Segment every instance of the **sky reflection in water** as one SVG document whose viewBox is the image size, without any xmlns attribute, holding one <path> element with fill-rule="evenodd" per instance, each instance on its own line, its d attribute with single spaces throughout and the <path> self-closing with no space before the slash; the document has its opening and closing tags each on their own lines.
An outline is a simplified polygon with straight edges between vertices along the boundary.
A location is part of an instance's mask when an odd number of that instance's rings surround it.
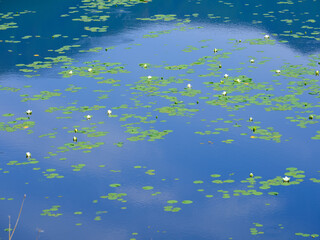
<svg viewBox="0 0 320 240">
<path fill-rule="evenodd" d="M 69 65 L 56 64 L 51 68 L 38 70 L 39 77 L 26 78 L 15 64 L 30 64 L 37 57 L 30 57 L 38 51 L 41 61 L 47 54 L 49 39 L 30 40 L 31 48 L 26 41 L 17 45 L 23 57 L 7 54 L 7 47 L 1 47 L 3 61 L 0 86 L 19 88 L 17 92 L 1 91 L 0 100 L 2 113 L 0 122 L 7 122 L 24 116 L 27 109 L 34 110 L 30 118 L 36 126 L 14 132 L 2 127 L 0 133 L 1 180 L 2 184 L 0 196 L 8 199 L 2 201 L 0 223 L 3 229 L 7 227 L 7 216 L 11 215 L 15 219 L 23 194 L 28 193 L 20 224 L 13 238 L 34 239 L 38 228 L 44 229 L 40 239 L 94 238 L 109 239 L 241 239 L 253 237 L 256 229 L 262 239 L 276 239 L 303 238 L 294 233 L 319 234 L 319 186 L 309 178 L 319 178 L 318 140 L 310 139 L 319 131 L 318 124 L 308 124 L 305 129 L 285 118 L 301 115 L 307 119 L 310 114 L 314 115 L 314 122 L 319 120 L 317 108 L 318 99 L 307 93 L 314 90 L 319 90 L 318 77 L 314 75 L 314 66 L 308 66 L 311 57 L 302 53 L 298 42 L 279 43 L 280 38 L 270 35 L 275 44 L 250 45 L 248 39 L 263 39 L 264 34 L 269 32 L 259 27 L 246 24 L 223 23 L 211 24 L 203 18 L 178 26 L 176 21 L 165 23 L 136 22 L 136 17 L 148 17 L 158 13 L 156 9 L 158 2 L 154 1 L 150 6 L 137 6 L 118 16 L 123 22 L 126 15 L 133 23 L 127 27 L 111 26 L 106 33 L 85 33 L 90 36 L 72 43 L 80 46 L 62 54 L 77 60 Z M 274 94 L 271 98 L 286 95 L 293 95 L 301 101 L 316 106 L 308 110 L 282 99 L 272 103 L 293 104 L 293 108 L 285 111 L 265 111 L 271 105 L 248 104 L 244 102 L 222 105 L 206 103 L 211 100 L 222 99 L 220 86 L 211 87 L 207 82 L 219 83 L 221 79 L 230 91 L 228 80 L 240 75 L 248 76 L 261 87 L 242 93 L 233 82 L 234 92 L 228 93 L 227 98 L 248 93 L 248 98 L 265 91 Z M 273 186 L 269 189 L 260 189 L 259 182 L 285 175 L 289 166 L 304 171 L 306 176 L 300 184 Z M 87 140 L 92 143 L 105 142 L 102 146 L 92 149 L 87 154 L 80 150 L 63 152 L 50 156 L 49 152 L 56 153 L 65 143 L 72 143 L 72 136 L 78 137 L 77 147 Z M 144 141 L 130 141 L 132 126 L 146 130 L 174 130 L 156 141 L 147 141 L 153 134 L 148 132 Z M 95 79 L 98 66 L 87 62 L 96 61 L 117 63 L 130 73 L 101 73 L 96 75 L 104 79 Z M 286 65 L 301 65 L 312 70 L 312 74 L 302 74 L 304 79 L 294 76 L 275 75 L 276 68 L 283 70 Z M 67 110 L 48 112 L 49 107 L 71 106 L 80 107 L 93 105 L 106 106 L 98 110 L 84 111 L 77 110 L 69 114 L 62 114 Z M 257 126 L 265 129 L 271 127 L 282 136 L 276 134 L 268 140 L 251 138 L 261 136 L 251 130 L 250 126 Z M 287 89 L 289 81 L 306 82 L 314 87 L 301 95 L 297 94 L 297 89 Z M 21 101 L 45 90 L 62 94 L 47 100 Z M 17 165 L 9 161 L 26 162 L 24 155 L 29 150 L 37 164 Z M 262 195 L 237 196 L 235 190 L 258 190 Z M 178 109 L 177 116 L 171 116 L 156 109 L 167 106 Z M 256 176 L 254 187 L 246 187 L 249 183 L 240 182 L 249 178 L 250 171 Z M 61 32 L 54 29 L 40 30 L 48 36 L 69 30 L 63 26 Z M 69 43 L 72 37 L 79 37 L 80 33 L 72 30 L 69 37 L 59 43 Z M 226 53 L 226 58 L 197 60 L 205 56 L 215 56 Z M 126 193 L 114 200 L 105 198 L 110 193 Z M 186 64 L 186 69 L 169 70 L 164 67 Z M 88 132 L 108 132 L 105 136 L 89 137 Z M 100 46 L 102 51 L 86 53 L 78 51 L 91 49 Z M 233 106 L 238 104 L 245 107 L 228 111 L 225 105 Z M 168 79 L 173 76 L 178 82 L 162 83 L 161 78 Z M 194 90 L 202 90 L 193 97 L 182 95 Z M 73 68 L 72 76 L 63 77 L 62 72 Z M 62 216 L 41 216 L 51 208 L 50 214 L 62 213 Z M 111 78 L 121 81 L 112 83 L 96 83 Z M 235 181 L 219 184 L 211 182 L 218 179 Z M 52 173 L 57 173 L 64 178 L 46 178 Z M 67 89 L 72 85 L 81 88 L 72 93 Z M 136 114 L 128 120 L 121 121 L 125 114 Z M 195 132 L 219 132 L 219 134 L 200 135 Z M 143 38 L 151 32 L 157 32 L 158 36 Z M 207 65 L 216 63 L 223 65 L 221 69 Z M 154 91 L 143 91 L 141 87 L 154 87 Z M 26 35 L 30 28 L 22 28 L 21 36 Z M 5 32 L 1 35 L 4 40 L 13 33 Z M 207 13 L 205 3 L 201 3 L 203 14 Z M 214 71 L 215 76 L 199 77 Z M 177 15 L 181 15 L 182 7 L 176 7 Z M 112 109 L 112 117 L 107 117 L 107 109 Z M 87 114 L 93 115 L 90 121 L 84 120 Z M 56 42 L 49 49 L 59 49 Z M 90 67 L 94 68 L 92 75 L 86 71 Z M 12 117 L 2 116 L 6 113 L 14 113 Z M 54 132 L 54 137 L 41 135 Z M 8 233 L 2 232 L 0 236 L 5 239 Z M 72 119 L 56 119 L 70 115 Z M 213 53 L 213 48 L 219 48 L 218 54 Z M 152 83 L 145 82 L 150 74 Z M 185 109 L 200 109 L 189 113 Z M 186 200 L 191 200 L 192 204 L 182 204 Z M 149 64 L 146 69 L 138 64 Z M 187 89 L 187 83 L 192 84 L 192 89 Z M 79 133 L 72 132 L 76 125 Z M 120 142 L 124 142 L 122 147 L 115 146 Z M 109 186 L 116 183 L 121 185 L 117 187 Z M 222 78 L 227 72 L 229 79 Z M 126 103 L 128 107 L 117 108 Z M 222 141 L 235 140 L 229 144 Z M 121 126 L 129 123 L 139 123 L 126 126 Z M 151 190 L 142 189 L 151 185 Z M 174 199 L 178 203 L 167 203 Z M 109 21 L 115 21 L 117 14 Z M 247 120 L 253 116 L 253 123 Z M 276 196 L 267 193 L 278 192 Z M 50 56 L 58 55 L 49 51 Z M 211 177 L 219 173 L 219 178 Z M 57 211 L 52 210 L 58 204 Z M 249 63 L 254 58 L 255 64 Z"/>
</svg>

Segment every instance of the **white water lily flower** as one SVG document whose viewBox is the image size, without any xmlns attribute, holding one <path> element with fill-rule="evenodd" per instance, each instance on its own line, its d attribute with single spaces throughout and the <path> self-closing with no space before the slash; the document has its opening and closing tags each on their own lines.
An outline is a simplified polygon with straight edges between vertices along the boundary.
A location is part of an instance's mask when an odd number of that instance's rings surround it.
<svg viewBox="0 0 320 240">
<path fill-rule="evenodd" d="M 74 142 L 77 142 L 77 137 L 74 136 L 73 139 Z"/>
<path fill-rule="evenodd" d="M 152 79 L 152 76 L 149 76 L 146 78 L 151 79 Z"/>
<path fill-rule="evenodd" d="M 72 69 L 71 71 L 70 69 L 69 74 L 72 75 L 73 73 Z"/>
<path fill-rule="evenodd" d="M 254 63 L 255 62 L 253 58 L 252 60 L 251 58 L 250 63 Z"/>
<path fill-rule="evenodd" d="M 249 121 L 252 122 L 253 120 L 252 116 L 251 118 L 250 116 Z"/>
<path fill-rule="evenodd" d="M 319 70 L 316 70 L 315 73 L 316 76 L 319 76 Z"/>
<path fill-rule="evenodd" d="M 30 158 L 31 157 L 31 153 L 30 152 L 26 152 L 26 158 Z"/>
<path fill-rule="evenodd" d="M 224 90 L 222 93 L 223 96 L 226 96 L 227 94 L 226 90 L 225 92 Z"/>
<path fill-rule="evenodd" d="M 144 64 L 144 68 L 147 68 L 147 64 Z"/>
<path fill-rule="evenodd" d="M 225 73 L 224 78 L 228 78 L 228 76 L 230 75 L 226 74 Z"/>
<path fill-rule="evenodd" d="M 27 110 L 26 113 L 28 115 L 32 115 L 32 110 Z"/>
<path fill-rule="evenodd" d="M 252 178 L 254 176 L 253 172 L 252 174 L 251 172 L 249 176 Z"/>
<path fill-rule="evenodd" d="M 90 68 L 89 67 L 88 72 L 91 72 L 92 70 L 92 68 Z"/>
<path fill-rule="evenodd" d="M 187 88 L 192 88 L 191 84 L 189 84 L 188 83 Z"/>
<path fill-rule="evenodd" d="M 112 113 L 111 109 L 110 111 L 109 109 L 107 112 L 108 115 L 111 115 Z"/>
<path fill-rule="evenodd" d="M 311 120 L 315 117 L 313 115 L 309 115 L 309 119 Z"/>
<path fill-rule="evenodd" d="M 218 50 L 219 49 L 214 48 L 214 52 L 215 54 Z"/>
<path fill-rule="evenodd" d="M 264 37 L 265 39 L 269 39 L 271 37 L 269 35 L 265 35 Z"/>
<path fill-rule="evenodd" d="M 242 81 L 239 79 L 234 80 L 235 82 L 240 83 Z"/>
<path fill-rule="evenodd" d="M 77 133 L 78 131 L 77 127 L 76 129 L 75 127 L 74 132 Z"/>
<path fill-rule="evenodd" d="M 87 115 L 86 118 L 88 120 L 90 120 L 92 116 L 91 115 Z"/>
<path fill-rule="evenodd" d="M 278 74 L 282 73 L 281 72 L 281 70 L 276 70 L 275 72 Z"/>
<path fill-rule="evenodd" d="M 222 68 L 222 65 L 220 63 L 219 68 Z"/>
<path fill-rule="evenodd" d="M 282 177 L 283 181 L 284 182 L 289 182 L 290 181 L 290 177 L 285 176 L 283 179 Z"/>
</svg>

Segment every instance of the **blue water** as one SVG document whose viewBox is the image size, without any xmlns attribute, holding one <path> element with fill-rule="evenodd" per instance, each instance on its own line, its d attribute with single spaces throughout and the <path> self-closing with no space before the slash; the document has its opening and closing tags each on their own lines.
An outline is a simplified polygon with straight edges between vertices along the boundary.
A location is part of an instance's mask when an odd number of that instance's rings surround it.
<svg viewBox="0 0 320 240">
<path fill-rule="evenodd" d="M 320 69 L 318 11 L 319 3 L 315 1 L 262 2 L 248 1 L 240 3 L 235 1 L 147 1 L 128 7 L 122 5 L 120 1 L 0 1 L 0 28 L 11 21 L 19 27 L 0 30 L 0 183 L 0 239 L 8 239 L 8 214 L 14 226 L 24 194 L 27 194 L 18 226 L 12 239 L 35 239 L 40 228 L 40 239 L 191 239 L 304 239 L 299 232 L 319 239 L 320 211 L 319 202 L 320 198 L 319 183 L 313 179 L 320 179 L 319 140 L 313 138 L 319 134 L 319 77 L 314 72 Z M 304 172 L 302 177 L 291 177 L 290 183 L 281 183 L 268 189 L 261 189 L 261 181 L 286 176 L 290 166 Z M 66 56 L 73 61 L 54 63 L 40 69 L 24 66 L 39 61 L 38 66 L 57 56 Z M 175 14 L 175 20 L 138 20 L 158 14 Z M 84 142 L 92 144 L 81 150 L 60 151 L 65 144 L 75 148 Z M 149 131 L 137 141 L 133 141 L 132 127 L 139 127 L 138 131 Z M 81 16 L 89 16 L 93 19 L 108 16 L 106 21 L 76 22 Z M 171 130 L 167 134 L 153 141 L 152 129 L 160 131 Z M 254 83 L 239 83 L 232 81 L 241 75 L 251 78 Z M 253 190 L 262 194 L 237 196 L 237 190 Z M 105 32 L 91 32 L 85 27 L 99 27 L 108 26 Z M 41 99 L 41 91 L 48 91 L 59 95 Z M 249 173 L 254 173 L 255 186 L 241 181 L 250 179 Z M 289 65 L 307 69 L 295 74 L 295 70 L 286 70 Z M 114 200 L 105 198 L 112 193 L 125 193 Z M 27 109 L 34 111 L 28 120 L 14 120 L 26 116 Z M 15 124 L 29 121 L 33 124 L 11 129 Z M 289 117 L 300 118 L 305 127 L 301 127 Z M 187 69 L 173 70 L 167 68 L 184 64 Z M 9 12 L 19 12 L 30 11 L 19 16 L 5 15 Z M 217 185 L 212 180 L 235 180 Z M 102 132 L 102 136 L 93 137 L 87 134 Z M 163 107 L 178 111 L 170 115 Z M 263 101 L 257 94 L 269 98 L 271 102 Z M 283 112 L 276 109 L 277 103 L 284 107 Z M 73 46 L 66 50 L 54 51 L 65 46 Z M 257 40 L 266 41 L 261 44 L 249 44 Z M 25 158 L 26 152 L 31 152 L 32 159 Z M 96 52 L 82 52 L 99 47 Z M 244 95 L 244 99 L 238 102 L 237 96 Z M 105 72 L 117 66 L 116 72 Z M 263 37 L 267 34 L 271 36 L 267 42 Z M 108 108 L 112 110 L 111 116 L 106 115 Z M 79 87 L 73 93 L 69 87 Z M 208 102 L 221 99 L 215 105 Z M 170 206 L 176 211 L 164 211 Z M 84 118 L 89 114 L 93 116 L 91 120 Z M 253 125 L 259 128 L 255 133 L 252 129 Z M 101 146 L 88 148 L 99 142 Z M 79 142 L 71 141 L 75 135 Z M 226 89 L 227 96 L 220 95 Z M 121 184 L 118 188 L 109 184 Z M 259 127 L 269 131 L 260 132 Z M 99 10 L 95 3 L 102 4 Z M 211 174 L 220 174 L 218 179 Z M 96 105 L 96 109 L 85 109 Z M 112 66 L 103 63 L 117 63 Z M 281 74 L 274 73 L 281 68 Z M 247 120 L 253 116 L 253 123 Z"/>
</svg>

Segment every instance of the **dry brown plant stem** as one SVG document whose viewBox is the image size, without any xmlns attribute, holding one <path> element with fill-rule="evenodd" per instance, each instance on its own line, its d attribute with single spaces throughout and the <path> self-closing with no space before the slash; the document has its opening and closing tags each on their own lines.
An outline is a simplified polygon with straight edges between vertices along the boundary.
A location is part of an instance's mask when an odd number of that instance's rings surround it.
<svg viewBox="0 0 320 240">
<path fill-rule="evenodd" d="M 17 220 L 16 221 L 14 228 L 10 236 L 10 226 L 11 228 L 10 219 L 10 215 L 9 218 L 9 240 L 11 240 L 16 229 L 20 218 L 24 203 L 26 196 L 26 194 L 24 194 L 24 197 L 22 202 L 21 205 Z"/>
<path fill-rule="evenodd" d="M 11 239 L 10 234 L 11 236 L 10 232 L 11 234 L 11 229 L 10 218 L 12 217 L 8 216 L 9 220 L 9 232 L 8 230 L 9 234 L 9 240 Z"/>
</svg>

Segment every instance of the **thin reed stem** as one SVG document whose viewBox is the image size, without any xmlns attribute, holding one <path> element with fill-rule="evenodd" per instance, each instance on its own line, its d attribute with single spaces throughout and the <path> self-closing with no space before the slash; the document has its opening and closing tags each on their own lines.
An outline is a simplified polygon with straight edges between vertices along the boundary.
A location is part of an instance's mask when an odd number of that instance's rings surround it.
<svg viewBox="0 0 320 240">
<path fill-rule="evenodd" d="M 8 219 L 9 217 L 9 232 L 8 230 L 9 236 L 9 240 L 11 240 L 11 235 L 10 233 L 11 229 L 10 231 L 11 227 L 10 218 L 11 218 L 9 214 Z"/>
<path fill-rule="evenodd" d="M 20 218 L 24 203 L 26 196 L 26 194 L 24 194 L 24 196 L 20 209 L 18 217 L 14 228 L 12 232 L 11 236 L 9 236 L 9 240 L 11 240 L 18 224 Z"/>
</svg>

